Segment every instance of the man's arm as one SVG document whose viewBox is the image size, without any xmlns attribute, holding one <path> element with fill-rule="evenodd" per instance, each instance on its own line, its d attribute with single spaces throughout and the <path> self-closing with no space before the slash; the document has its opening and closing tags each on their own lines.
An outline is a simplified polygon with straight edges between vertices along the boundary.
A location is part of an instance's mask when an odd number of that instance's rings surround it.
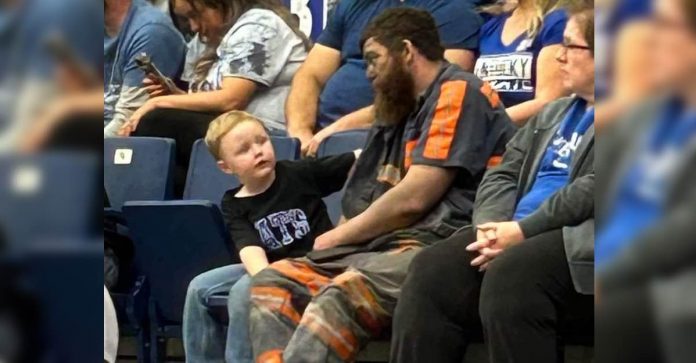
<svg viewBox="0 0 696 363">
<path fill-rule="evenodd" d="M 312 138 L 315 129 L 319 97 L 322 89 L 330 77 L 340 67 L 340 51 L 320 44 L 315 44 L 302 65 L 294 76 L 291 88 L 285 105 L 288 130 L 289 136 L 298 138 L 303 145 L 308 145 Z"/>
<path fill-rule="evenodd" d="M 312 156 L 316 156 L 317 151 L 319 146 L 324 139 L 333 134 L 341 131 L 364 128 L 369 128 L 375 120 L 374 110 L 374 106 L 370 105 L 342 117 L 313 136 L 309 144 L 302 150 L 304 155 Z"/>
<path fill-rule="evenodd" d="M 403 180 L 376 200 L 362 213 L 340 225 L 333 230 L 317 238 L 314 247 L 320 249 L 339 245 L 361 243 L 389 232 L 412 225 L 419 220 L 436 205 L 450 188 L 457 171 L 453 169 L 422 165 L 413 165 L 409 170 Z"/>
</svg>

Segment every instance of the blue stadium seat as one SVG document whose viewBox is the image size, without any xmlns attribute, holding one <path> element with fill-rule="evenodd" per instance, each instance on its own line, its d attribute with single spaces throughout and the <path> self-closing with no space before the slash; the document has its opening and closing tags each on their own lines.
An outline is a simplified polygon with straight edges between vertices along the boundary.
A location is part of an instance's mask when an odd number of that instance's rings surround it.
<svg viewBox="0 0 696 363">
<path fill-rule="evenodd" d="M 6 155 L 0 157 L 0 230 L 4 230 L 8 245 L 12 247 L 22 247 L 43 239 L 86 238 L 97 233 L 98 221 L 96 217 L 100 210 L 101 170 L 97 156 L 73 152 L 58 152 L 32 156 Z"/>
<path fill-rule="evenodd" d="M 187 286 L 191 279 L 197 275 L 213 268 L 239 262 L 238 255 L 234 253 L 228 232 L 219 209 L 219 203 L 225 191 L 239 185 L 237 179 L 220 171 L 201 139 L 194 144 L 184 195 L 186 199 L 179 201 L 127 201 L 122 209 L 134 241 L 137 268 L 146 276 L 150 291 L 150 305 L 151 361 L 156 362 L 163 360 L 162 350 L 167 338 L 180 337 L 183 307 Z M 278 160 L 300 158 L 299 140 L 285 137 L 272 137 L 272 143 Z"/>
<path fill-rule="evenodd" d="M 40 310 L 40 334 L 44 339 L 42 344 L 29 345 L 29 349 L 41 350 L 48 355 L 36 361 L 65 362 L 78 362 L 101 361 L 103 357 L 103 321 L 97 318 L 102 315 L 103 297 L 103 246 L 96 241 L 72 239 L 35 244 L 17 256 L 18 261 L 23 267 L 22 281 L 28 295 L 34 296 Z"/>
<path fill-rule="evenodd" d="M 336 133 L 323 140 L 317 151 L 317 156 L 321 157 L 340 154 L 363 148 L 367 140 L 369 130 L 364 129 L 358 130 L 350 130 Z M 331 219 L 334 224 L 338 223 L 341 216 L 341 200 L 345 190 L 341 190 L 323 199 L 327 206 L 327 210 Z"/>
<path fill-rule="evenodd" d="M 131 200 L 167 200 L 173 198 L 173 172 L 175 149 L 175 143 L 173 139 L 148 137 L 132 137 L 124 138 L 104 138 L 104 184 L 111 206 L 114 210 L 119 211 L 124 202 Z"/>
</svg>

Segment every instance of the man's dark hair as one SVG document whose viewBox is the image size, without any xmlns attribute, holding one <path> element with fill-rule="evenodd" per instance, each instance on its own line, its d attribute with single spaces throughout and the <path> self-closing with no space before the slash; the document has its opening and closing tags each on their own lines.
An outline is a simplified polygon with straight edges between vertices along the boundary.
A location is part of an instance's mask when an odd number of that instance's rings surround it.
<svg viewBox="0 0 696 363">
<path fill-rule="evenodd" d="M 568 5 L 567 9 L 570 18 L 575 18 L 580 26 L 584 37 L 592 53 L 594 54 L 595 38 L 594 2 L 594 0 L 575 0 Z"/>
<path fill-rule="evenodd" d="M 426 11 L 410 7 L 398 7 L 386 10 L 372 20 L 363 31 L 360 43 L 362 49 L 366 41 L 371 38 L 387 48 L 390 53 L 397 53 L 403 51 L 405 45 L 403 41 L 408 40 L 428 59 L 432 61 L 444 60 L 444 49 L 441 45 L 437 27 L 432 16 Z"/>
<path fill-rule="evenodd" d="M 683 5 L 684 5 L 686 9 L 687 19 L 692 30 L 696 32 L 696 1 L 690 0 L 683 0 Z"/>
</svg>

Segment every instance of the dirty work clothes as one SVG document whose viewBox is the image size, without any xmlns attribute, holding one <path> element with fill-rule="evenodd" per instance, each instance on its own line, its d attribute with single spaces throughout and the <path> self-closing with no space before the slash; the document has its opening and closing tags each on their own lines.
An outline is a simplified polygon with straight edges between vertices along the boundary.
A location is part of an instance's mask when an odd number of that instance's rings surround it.
<svg viewBox="0 0 696 363">
<path fill-rule="evenodd" d="M 341 247 L 330 250 L 335 256 L 321 256 L 323 251 L 315 251 L 303 258 L 280 260 L 255 276 L 252 281 L 250 326 L 254 353 L 257 363 L 274 362 L 351 362 L 371 338 L 379 337 L 391 324 L 391 317 L 410 262 L 422 248 L 442 238 L 437 235 L 413 231 L 403 231 L 378 238 L 358 252 L 342 256 Z"/>
</svg>

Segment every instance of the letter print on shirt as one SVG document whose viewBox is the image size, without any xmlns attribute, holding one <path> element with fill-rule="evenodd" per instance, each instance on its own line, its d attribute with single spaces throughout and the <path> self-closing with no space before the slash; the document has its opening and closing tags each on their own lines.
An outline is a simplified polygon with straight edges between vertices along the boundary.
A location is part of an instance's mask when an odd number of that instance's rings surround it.
<svg viewBox="0 0 696 363">
<path fill-rule="evenodd" d="M 278 212 L 270 214 L 254 223 L 255 227 L 259 233 L 262 242 L 266 249 L 273 250 L 289 245 L 295 241 L 304 238 L 310 231 L 310 227 L 305 213 L 300 209 L 290 209 L 292 210 Z"/>
<path fill-rule="evenodd" d="M 489 82 L 494 89 L 499 92 L 534 92 L 532 80 L 532 73 L 533 55 L 530 51 L 505 54 L 485 56 L 481 56 L 477 62 L 474 73 L 483 80 Z"/>
<path fill-rule="evenodd" d="M 562 137 L 555 138 L 552 145 L 556 147 L 556 151 L 557 157 L 553 161 L 553 166 L 562 169 L 568 169 L 570 162 L 571 157 L 577 149 L 580 144 L 582 139 L 582 135 L 579 135 L 576 131 L 572 135 L 571 140 L 567 140 Z"/>
</svg>

